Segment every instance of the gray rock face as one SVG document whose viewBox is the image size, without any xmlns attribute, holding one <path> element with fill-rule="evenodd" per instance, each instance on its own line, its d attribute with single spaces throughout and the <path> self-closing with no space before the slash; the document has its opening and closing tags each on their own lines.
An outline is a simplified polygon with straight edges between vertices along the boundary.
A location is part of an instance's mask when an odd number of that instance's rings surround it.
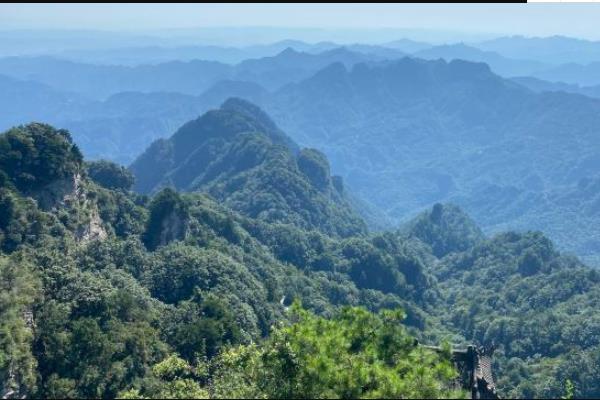
<svg viewBox="0 0 600 400">
<path fill-rule="evenodd" d="M 81 193 L 80 187 L 81 185 L 81 176 L 78 174 L 62 179 L 54 181 L 44 187 L 40 190 L 32 194 L 32 198 L 36 199 L 40 208 L 45 211 L 50 211 L 66 204 L 80 197 Z"/>
</svg>

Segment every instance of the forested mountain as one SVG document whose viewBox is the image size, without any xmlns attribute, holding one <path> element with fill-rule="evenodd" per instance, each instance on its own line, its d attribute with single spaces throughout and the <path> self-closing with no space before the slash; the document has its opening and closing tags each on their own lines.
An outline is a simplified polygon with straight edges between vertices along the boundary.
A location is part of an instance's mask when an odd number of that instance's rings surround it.
<svg viewBox="0 0 600 400">
<path fill-rule="evenodd" d="M 105 164 L 86 165 L 67 132 L 37 123 L 12 129 L 0 136 L 0 197 L 0 284 L 1 288 L 0 390 L 5 397 L 100 397 L 133 396 L 171 397 L 292 396 L 308 384 L 316 396 L 351 393 L 355 396 L 454 397 L 460 394 L 451 388 L 456 373 L 448 359 L 417 347 L 400 325 L 401 313 L 385 312 L 378 317 L 358 308 L 335 311 L 345 304 L 373 309 L 404 307 L 409 325 L 424 328 L 425 316 L 420 304 L 437 296 L 417 246 L 392 235 L 358 236 L 342 240 L 275 221 L 243 217 L 202 194 L 181 195 L 167 188 L 150 199 L 127 191 L 130 180 L 124 170 Z M 370 377 L 349 376 L 333 388 L 333 371 L 321 374 L 319 384 L 309 366 L 316 362 L 332 367 L 342 362 L 316 350 L 306 342 L 310 337 L 336 345 L 337 355 L 343 348 Z M 293 299 L 302 300 L 304 307 L 333 318 L 329 322 L 302 312 L 297 319 L 298 305 L 286 315 L 287 307 Z M 289 315 L 295 323 L 289 327 L 281 326 L 258 348 L 250 343 L 268 334 L 275 323 L 288 321 Z M 279 364 L 302 353 L 301 369 L 282 370 Z M 233 101 L 225 108 L 238 108 L 231 122 L 244 118 L 247 106 Z M 377 336 L 365 335 L 364 326 L 378 330 Z M 406 357 L 421 361 L 409 364 L 399 361 Z M 296 380 L 300 385 L 285 386 Z"/>
<path fill-rule="evenodd" d="M 401 228 L 401 232 L 405 233 L 408 237 L 412 237 L 416 238 L 430 246 L 432 254 L 439 258 L 454 252 L 461 252 L 469 249 L 483 241 L 485 237 L 483 233 L 473 220 L 458 207 L 450 204 L 444 205 L 437 203 L 432 209 L 423 212 L 407 223 Z"/>
<path fill-rule="evenodd" d="M 341 177 L 331 175 L 328 161 L 322 153 L 313 149 L 301 149 L 277 127 L 263 111 L 248 102 L 233 98 L 228 100 L 217 110 L 210 111 L 199 118 L 184 125 L 168 140 L 163 139 L 156 142 L 132 164 L 131 168 L 137 179 L 135 189 L 143 193 L 155 192 L 161 188 L 171 186 L 181 191 L 206 191 L 227 206 L 248 216 L 268 221 L 280 220 L 292 223 L 304 228 L 317 228 L 327 233 L 345 236 L 366 231 L 364 224 L 352 211 L 347 201 Z"/>
<path fill-rule="evenodd" d="M 22 125 L 0 135 L 0 287 L 6 288 L 0 297 L 0 391 L 13 397 L 297 397 L 308 394 L 315 397 L 453 397 L 467 395 L 452 388 L 456 373 L 446 354 L 435 354 L 417 345 L 411 335 L 428 344 L 448 338 L 455 346 L 471 342 L 498 345 L 494 370 L 501 396 L 556 397 L 564 394 L 566 382 L 573 381 L 576 396 L 594 397 L 600 393 L 596 367 L 599 352 L 595 313 L 600 285 L 600 274 L 574 258 L 560 254 L 542 233 L 505 233 L 486 238 L 474 222 L 456 206 L 437 204 L 395 232 L 366 233 L 362 222 L 346 202 L 340 182 L 329 175 L 326 158 L 316 150 L 300 150 L 257 106 L 232 98 L 220 107 L 185 125 L 169 139 L 151 147 L 132 167 L 152 197 L 129 192 L 134 179 L 126 169 L 105 161 L 85 163 L 69 132 L 41 124 Z M 403 313 L 388 310 L 400 307 L 405 311 L 407 329 L 399 325 Z M 191 193 L 160 188 L 164 182 Z M 352 360 L 352 368 L 338 369 Z M 296 367 L 281 368 L 289 361 Z M 365 374 L 349 374 L 357 368 Z"/>
</svg>

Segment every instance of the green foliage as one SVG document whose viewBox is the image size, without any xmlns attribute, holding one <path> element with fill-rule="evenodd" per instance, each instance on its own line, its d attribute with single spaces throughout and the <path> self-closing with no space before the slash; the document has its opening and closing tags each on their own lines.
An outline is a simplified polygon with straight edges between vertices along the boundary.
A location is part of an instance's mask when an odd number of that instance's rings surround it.
<svg viewBox="0 0 600 400">
<path fill-rule="evenodd" d="M 573 382 L 569 379 L 567 379 L 565 383 L 565 394 L 560 398 L 563 399 L 573 399 L 575 390 Z"/>
<path fill-rule="evenodd" d="M 32 322 L 29 318 L 32 306 L 39 294 L 39 280 L 32 271 L 32 267 L 16 258 L 5 258 L 0 255 L 0 393 L 12 392 L 11 396 L 18 397 L 24 396 L 35 391 L 37 384 L 37 378 L 36 373 L 37 361 L 31 350 L 31 346 L 33 339 L 33 326 L 28 325 Z"/>
<path fill-rule="evenodd" d="M 315 149 L 302 149 L 298 157 L 297 164 L 298 162 L 298 167 L 302 173 L 306 175 L 312 184 L 320 190 L 324 190 L 330 187 L 331 183 L 330 170 L 328 161 L 324 154 Z"/>
<path fill-rule="evenodd" d="M 86 162 L 87 171 L 89 176 L 93 181 L 106 188 L 111 189 L 118 189 L 127 191 L 130 190 L 134 183 L 135 179 L 132 173 L 124 167 L 106 160 L 99 160 L 99 161 Z"/>
<path fill-rule="evenodd" d="M 57 130 L 48 125 L 36 123 L 31 124 L 10 129 L 0 136 L 0 169 L 5 177 L 9 176 L 11 184 L 24 193 L 30 193 L 56 180 L 72 176 L 81 169 L 82 156 L 77 147 L 72 141 L 69 132 L 65 130 Z"/>
<path fill-rule="evenodd" d="M 575 397 L 594 397 L 600 393 L 600 387 L 592 382 L 598 374 L 594 365 L 600 338 L 597 333 L 600 325 L 595 313 L 600 286 L 600 274 L 571 257 L 561 255 L 553 248 L 552 243 L 538 231 L 522 234 L 510 233 L 498 235 L 463 253 L 447 256 L 435 269 L 445 307 L 439 309 L 442 323 L 459 331 L 470 341 L 497 344 L 496 363 L 497 383 L 502 394 L 511 397 L 560 397 L 564 392 L 564 382 L 569 378 L 575 385 Z"/>
<path fill-rule="evenodd" d="M 376 315 L 359 308 L 346 308 L 330 320 L 315 316 L 303 310 L 296 304 L 291 309 L 293 325 L 278 327 L 266 342 L 257 347 L 253 346 L 233 349 L 220 356 L 213 389 L 216 397 L 238 398 L 242 397 L 265 398 L 449 398 L 464 397 L 465 393 L 451 390 L 452 380 L 458 375 L 449 360 L 416 346 L 414 339 L 407 335 L 400 323 L 404 313 L 397 311 L 386 311 Z"/>
<path fill-rule="evenodd" d="M 438 257 L 442 257 L 452 252 L 458 252 L 467 250 L 483 240 L 484 236 L 478 226 L 461 210 L 456 206 L 450 204 L 444 205 L 438 203 L 434 205 L 431 211 L 427 211 L 421 214 L 405 225 L 401 230 L 409 236 L 417 238 L 430 246 L 434 255 Z"/>
<path fill-rule="evenodd" d="M 229 99 L 220 109 L 211 111 L 181 127 L 170 139 L 154 144 L 132 164 L 131 168 L 139 183 L 134 188 L 144 193 L 154 192 L 169 184 L 182 191 L 205 191 L 230 208 L 247 216 L 269 222 L 290 223 L 307 230 L 316 229 L 328 234 L 347 236 L 366 232 L 366 226 L 353 210 L 343 192 L 333 186 L 328 161 L 322 153 L 312 149 L 302 150 L 296 157 L 297 147 L 258 107 L 238 99 Z M 337 187 L 342 187 L 338 178 Z"/>
<path fill-rule="evenodd" d="M 45 208 L 18 188 L 20 169 L 2 169 L 0 197 L 0 384 L 24 397 L 112 398 L 117 397 L 450 397 L 464 394 L 451 390 L 455 373 L 446 355 L 437 355 L 415 345 L 414 336 L 427 343 L 450 337 L 454 343 L 494 343 L 499 346 L 494 367 L 500 395 L 511 397 L 557 397 L 565 394 L 565 381 L 574 383 L 566 393 L 578 397 L 599 396 L 600 322 L 595 311 L 600 305 L 600 273 L 557 251 L 551 241 L 538 232 L 500 234 L 486 240 L 476 226 L 457 207 L 437 205 L 397 233 L 367 234 L 332 183 L 318 187 L 328 175 L 323 157 L 309 149 L 298 154 L 282 145 L 284 136 L 244 103 L 232 103 L 236 114 L 230 122 L 223 115 L 234 112 L 227 108 L 200 120 L 211 128 L 201 131 L 213 141 L 188 155 L 188 162 L 211 162 L 200 169 L 182 168 L 167 177 L 175 183 L 188 179 L 208 194 L 162 190 L 152 197 L 99 186 L 83 174 L 54 207 Z M 17 143 L 35 135 L 57 139 L 56 154 L 47 154 L 36 147 L 19 154 L 45 158 L 59 172 L 38 181 L 51 186 L 78 171 L 77 157 L 62 157 L 69 141 L 49 128 L 16 128 Z M 195 143 L 196 124 L 183 129 L 184 143 Z M 401 313 L 384 310 L 399 308 L 406 310 L 406 329 L 400 325 Z M 310 312 L 289 305 L 297 298 Z M 0 141 L 13 144 L 6 133 Z"/>
</svg>

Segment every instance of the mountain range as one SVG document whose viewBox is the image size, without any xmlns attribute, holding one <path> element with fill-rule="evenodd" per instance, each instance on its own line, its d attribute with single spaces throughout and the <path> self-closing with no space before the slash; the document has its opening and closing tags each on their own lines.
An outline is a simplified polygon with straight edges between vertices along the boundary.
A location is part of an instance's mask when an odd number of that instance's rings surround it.
<svg viewBox="0 0 600 400">
<path fill-rule="evenodd" d="M 21 78 L 1 78 L 0 105 L 13 112 L 2 114 L 2 127 L 34 120 L 45 121 L 70 129 L 86 156 L 130 163 L 154 140 L 167 137 L 184 123 L 221 104 L 229 97 L 240 97 L 259 104 L 288 135 L 300 145 L 322 150 L 330 159 L 333 173 L 341 175 L 365 213 L 368 208 L 379 226 L 393 226 L 436 202 L 451 201 L 463 206 L 489 233 L 507 229 L 543 229 L 564 248 L 594 262 L 600 250 L 600 240 L 593 228 L 596 197 L 589 183 L 596 181 L 596 144 L 594 138 L 598 105 L 594 87 L 548 82 L 530 77 L 505 79 L 485 64 L 457 60 L 445 61 L 437 59 L 453 57 L 453 52 L 499 64 L 508 60 L 504 55 L 476 50 L 466 45 L 432 47 L 418 51 L 433 61 L 407 57 L 395 59 L 340 48 L 313 54 L 288 49 L 275 56 L 245 61 L 235 66 L 216 63 L 205 64 L 236 71 L 235 80 L 218 74 L 199 81 L 173 72 L 190 66 L 190 74 L 205 62 L 177 62 L 170 74 L 181 83 L 151 77 L 171 64 L 138 67 L 86 66 L 79 80 L 89 83 L 87 72 L 154 70 L 135 84 L 126 79 L 113 79 L 114 90 L 149 85 L 143 90 L 164 89 L 200 94 L 161 92 L 119 92 L 103 100 L 87 98 L 73 78 L 71 91 L 58 88 L 68 75 L 58 79 L 33 74 L 47 61 L 61 67 L 64 62 L 46 58 L 38 67 L 34 59 L 4 59 L 0 64 Z M 47 80 L 44 84 L 33 80 L 19 80 L 26 77 Z M 190 79 L 197 84 L 182 89 Z M 22 63 L 28 68 L 13 70 Z M 66 63 L 69 68 L 84 64 Z M 505 68 L 514 68 L 515 59 Z M 262 86 L 269 81 L 269 90 Z"/>
</svg>

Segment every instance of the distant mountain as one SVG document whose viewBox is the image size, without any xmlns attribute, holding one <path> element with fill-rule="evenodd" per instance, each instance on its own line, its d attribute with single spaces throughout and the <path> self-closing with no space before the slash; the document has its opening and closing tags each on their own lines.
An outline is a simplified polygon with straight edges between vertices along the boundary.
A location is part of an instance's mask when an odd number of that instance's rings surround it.
<svg viewBox="0 0 600 400">
<path fill-rule="evenodd" d="M 345 236 L 366 231 L 366 227 L 347 202 L 341 178 L 330 175 L 329 163 L 323 154 L 313 149 L 300 149 L 258 107 L 239 99 L 229 99 L 217 110 L 210 111 L 199 118 L 184 125 L 170 139 L 162 139 L 152 144 L 130 167 L 136 178 L 135 189 L 143 193 L 155 192 L 168 185 L 183 191 L 205 191 L 227 206 L 250 217 L 272 222 L 292 223 L 302 228 L 317 229 L 330 234 Z"/>
<path fill-rule="evenodd" d="M 289 48 L 275 56 L 246 61 L 234 67 L 224 64 L 203 61 L 177 62 L 136 67 L 114 66 L 102 66 L 78 63 L 47 57 L 0 59 L 0 70 L 9 71 L 13 76 L 0 76 L 0 104 L 6 112 L 0 118 L 0 129 L 33 121 L 45 121 L 71 130 L 75 139 L 86 156 L 92 159 L 107 158 L 123 163 L 129 163 L 155 139 L 167 136 L 185 122 L 220 104 L 229 97 L 236 96 L 259 102 L 269 93 L 261 85 L 274 89 L 289 83 L 304 80 L 331 62 L 342 62 L 349 67 L 359 62 L 382 59 L 375 55 L 367 55 L 340 48 L 316 54 L 301 52 Z"/>
<path fill-rule="evenodd" d="M 350 66 L 361 62 L 378 61 L 385 58 L 374 54 L 368 55 L 356 52 L 343 47 L 339 47 L 316 54 L 301 52 L 288 48 L 275 56 L 243 61 L 235 67 L 235 80 L 255 82 L 270 90 L 275 90 L 289 83 L 298 82 L 311 76 L 317 71 L 333 63 L 337 62 Z"/>
<path fill-rule="evenodd" d="M 298 40 L 284 40 L 273 43 L 239 47 L 208 45 L 166 46 L 151 45 L 136 47 L 123 47 L 103 49 L 79 49 L 60 52 L 53 54 L 59 58 L 77 62 L 110 65 L 121 65 L 136 66 L 146 64 L 153 64 L 177 61 L 206 60 L 229 64 L 237 64 L 247 59 L 267 57 L 273 56 L 289 48 L 302 52 L 317 53 L 333 49 L 341 45 L 331 42 L 308 43 Z"/>
<path fill-rule="evenodd" d="M 399 222 L 437 202 L 453 202 L 463 207 L 489 232 L 509 229 L 543 229 L 563 247 L 575 251 L 592 248 L 583 244 L 599 237 L 586 213 L 588 223 L 582 224 L 582 212 L 556 206 L 558 200 L 548 201 L 547 192 L 559 193 L 563 186 L 578 191 L 575 186 L 579 180 L 597 175 L 599 144 L 596 134 L 600 121 L 600 101 L 580 95 L 560 92 L 537 93 L 493 73 L 486 64 L 456 60 L 449 62 L 406 58 L 396 61 L 370 65 L 358 64 L 350 69 L 339 63 L 328 66 L 307 80 L 284 87 L 265 100 L 263 106 L 280 126 L 301 145 L 321 149 L 331 161 L 333 170 L 342 174 L 352 191 Z M 549 223 L 553 219 L 563 224 Z"/>
<path fill-rule="evenodd" d="M 74 139 L 88 159 L 104 158 L 127 164 L 131 162 L 151 143 L 158 138 L 166 137 L 187 121 L 194 118 L 211 108 L 218 107 L 227 97 L 236 96 L 259 101 L 267 95 L 266 90 L 256 83 L 225 80 L 217 83 L 212 86 L 200 96 L 196 96 L 167 92 L 142 93 L 138 92 L 120 92 L 102 101 L 89 100 L 79 95 L 67 92 L 62 92 L 45 85 L 34 82 L 18 80 L 0 75 L 0 106 L 7 112 L 0 114 L 0 129 L 6 129 L 11 126 L 36 121 L 46 121 L 55 125 L 71 130 Z"/>
<path fill-rule="evenodd" d="M 231 75 L 231 66 L 217 62 L 196 60 L 187 62 L 175 61 L 161 64 L 132 67 L 109 65 L 96 65 L 72 62 L 51 57 L 11 57 L 0 59 L 0 73 L 16 78 L 30 80 L 45 84 L 58 90 L 75 92 L 93 99 L 103 99 L 115 93 L 126 91 L 174 91 L 186 94 L 199 94 L 216 81 L 226 78 Z"/>
<path fill-rule="evenodd" d="M 562 82 L 551 82 L 532 77 L 513 77 L 512 80 L 536 92 L 553 91 L 560 91 L 580 94 L 596 98 L 600 98 L 600 85 L 590 86 L 582 86 L 575 84 L 570 84 Z"/>
<path fill-rule="evenodd" d="M 515 59 L 507 58 L 495 52 L 489 51 L 483 51 L 474 47 L 466 45 L 462 43 L 445 45 L 431 47 L 411 54 L 415 57 L 426 59 L 437 59 L 441 58 L 450 61 L 454 59 L 460 59 L 477 62 L 483 62 L 489 65 L 493 72 L 503 76 L 528 75 L 537 71 L 548 67 L 541 62 L 525 59 Z"/>
<path fill-rule="evenodd" d="M 585 86 L 600 85 L 600 61 L 584 65 L 580 64 L 572 63 L 563 64 L 555 67 L 538 71 L 533 74 L 537 78 L 550 81 L 557 81 L 572 84 L 577 84 Z"/>
<path fill-rule="evenodd" d="M 433 46 L 434 45 L 424 42 L 416 41 L 404 38 L 383 44 L 383 46 L 399 50 L 403 52 L 409 53 L 413 53 L 424 50 Z"/>
<path fill-rule="evenodd" d="M 590 41 L 562 36 L 538 37 L 509 36 L 511 37 L 502 37 L 474 44 L 473 45 L 483 50 L 492 51 L 496 52 L 506 57 L 521 59 L 533 59 L 541 62 L 553 64 L 576 63 L 581 63 L 585 64 L 600 60 L 600 41 Z"/>
<path fill-rule="evenodd" d="M 44 84 L 57 90 L 73 92 L 92 99 L 103 100 L 113 94 L 126 91 L 153 92 L 162 91 L 193 95 L 198 95 L 221 80 L 237 80 L 254 82 L 270 89 L 276 89 L 286 84 L 306 79 L 320 69 L 334 62 L 340 62 L 350 66 L 358 62 L 377 61 L 386 57 L 375 54 L 365 54 L 342 48 L 336 48 L 315 54 L 297 51 L 289 47 L 274 56 L 246 60 L 236 65 L 231 65 L 213 61 L 196 60 L 184 61 L 171 61 L 163 63 L 133 66 L 111 65 L 98 65 L 69 61 L 52 57 L 14 57 L 0 58 L 0 73 L 16 79 L 29 80 Z"/>
<path fill-rule="evenodd" d="M 264 53 L 258 52 L 255 54 L 242 48 L 214 46 L 181 46 L 175 47 L 155 46 L 129 47 L 123 47 L 104 49 L 80 49 L 60 52 L 54 55 L 62 59 L 77 62 L 106 65 L 115 65 L 136 66 L 146 64 L 152 64 L 163 63 L 176 60 L 179 61 L 190 61 L 196 59 L 215 61 L 228 64 L 236 64 L 248 58 L 259 56 L 266 56 L 276 54 L 267 51 Z"/>
<path fill-rule="evenodd" d="M 0 117 L 0 129 L 5 129 L 12 126 L 33 121 L 49 121 L 58 118 L 63 118 L 68 117 L 70 113 L 77 113 L 80 108 L 90 103 L 77 94 L 56 90 L 46 85 L 36 82 L 19 80 L 4 75 L 0 75 Z"/>
</svg>

